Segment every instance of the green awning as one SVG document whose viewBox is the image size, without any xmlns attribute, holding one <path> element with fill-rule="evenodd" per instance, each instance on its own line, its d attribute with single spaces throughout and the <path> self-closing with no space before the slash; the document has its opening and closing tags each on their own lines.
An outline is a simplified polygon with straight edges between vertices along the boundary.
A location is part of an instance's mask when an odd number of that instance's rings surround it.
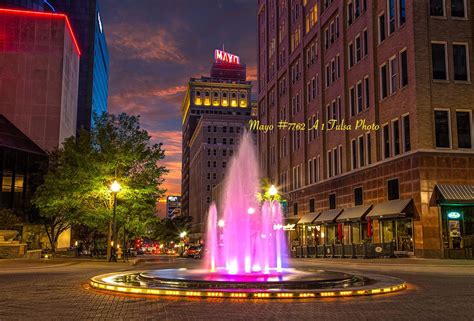
<svg viewBox="0 0 474 321">
<path fill-rule="evenodd" d="M 369 217 L 379 219 L 384 218 L 401 217 L 405 217 L 412 213 L 412 208 L 411 204 L 413 199 L 406 199 L 402 200 L 394 200 L 379 204 L 375 205 L 371 211 L 366 215 Z"/>
<path fill-rule="evenodd" d="M 334 209 L 330 210 L 324 211 L 315 219 L 314 223 L 319 223 L 321 224 L 334 222 L 335 219 L 340 215 L 343 210 L 344 209 Z"/>
<path fill-rule="evenodd" d="M 309 213 L 305 215 L 298 221 L 297 225 L 298 224 L 310 224 L 318 217 L 319 213 Z"/>
<path fill-rule="evenodd" d="M 355 207 L 344 209 L 343 213 L 336 219 L 336 222 L 358 222 L 362 220 L 372 207 L 372 205 L 361 205 Z"/>
<path fill-rule="evenodd" d="M 447 185 L 441 184 L 436 186 L 437 194 L 437 198 L 438 202 L 443 203 L 460 203 L 465 204 L 474 203 L 474 185 Z"/>
</svg>

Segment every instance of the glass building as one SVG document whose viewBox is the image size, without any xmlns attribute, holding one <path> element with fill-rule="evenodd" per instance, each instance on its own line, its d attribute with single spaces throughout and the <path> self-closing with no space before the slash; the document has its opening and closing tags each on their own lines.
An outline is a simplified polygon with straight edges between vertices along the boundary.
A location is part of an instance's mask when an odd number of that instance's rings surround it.
<svg viewBox="0 0 474 321">
<path fill-rule="evenodd" d="M 78 102 L 77 130 L 83 129 L 90 130 L 93 120 L 93 114 L 100 115 L 107 111 L 108 86 L 109 76 L 109 56 L 107 43 L 103 24 L 101 18 L 99 4 L 98 0 L 83 1 L 65 0 L 0 0 L 0 7 L 22 8 L 30 10 L 63 13 L 67 15 L 69 19 L 81 49 Z"/>
</svg>

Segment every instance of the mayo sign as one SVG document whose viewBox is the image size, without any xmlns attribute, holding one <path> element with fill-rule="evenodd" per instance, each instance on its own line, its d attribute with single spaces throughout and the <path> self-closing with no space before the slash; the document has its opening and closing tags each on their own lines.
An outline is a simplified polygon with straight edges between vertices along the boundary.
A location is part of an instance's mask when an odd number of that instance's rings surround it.
<svg viewBox="0 0 474 321">
<path fill-rule="evenodd" d="M 233 54 L 217 49 L 216 49 L 214 53 L 216 63 L 217 62 L 222 62 L 232 64 L 240 64 L 240 60 L 239 56 Z"/>
</svg>

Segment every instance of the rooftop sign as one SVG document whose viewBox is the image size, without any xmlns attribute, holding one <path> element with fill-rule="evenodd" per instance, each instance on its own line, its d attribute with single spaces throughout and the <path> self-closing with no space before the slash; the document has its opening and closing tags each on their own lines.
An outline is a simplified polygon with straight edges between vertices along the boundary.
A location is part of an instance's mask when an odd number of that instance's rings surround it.
<svg viewBox="0 0 474 321">
<path fill-rule="evenodd" d="M 240 60 L 239 56 L 233 54 L 217 49 L 216 48 L 214 54 L 215 60 L 216 62 L 220 62 L 232 64 L 240 64 Z"/>
</svg>

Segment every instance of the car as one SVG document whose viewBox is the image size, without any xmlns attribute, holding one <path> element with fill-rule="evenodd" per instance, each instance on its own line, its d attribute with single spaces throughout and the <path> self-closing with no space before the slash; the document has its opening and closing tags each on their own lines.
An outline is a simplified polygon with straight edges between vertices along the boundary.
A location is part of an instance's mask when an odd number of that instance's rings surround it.
<svg viewBox="0 0 474 321">
<path fill-rule="evenodd" d="M 199 251 L 199 246 L 192 245 L 185 250 L 183 254 L 183 257 L 190 258 L 194 258 L 196 253 Z"/>
<path fill-rule="evenodd" d="M 199 245 L 198 247 L 197 245 L 193 258 L 198 259 L 202 259 L 203 255 L 205 251 L 204 247 L 201 245 Z"/>
</svg>

